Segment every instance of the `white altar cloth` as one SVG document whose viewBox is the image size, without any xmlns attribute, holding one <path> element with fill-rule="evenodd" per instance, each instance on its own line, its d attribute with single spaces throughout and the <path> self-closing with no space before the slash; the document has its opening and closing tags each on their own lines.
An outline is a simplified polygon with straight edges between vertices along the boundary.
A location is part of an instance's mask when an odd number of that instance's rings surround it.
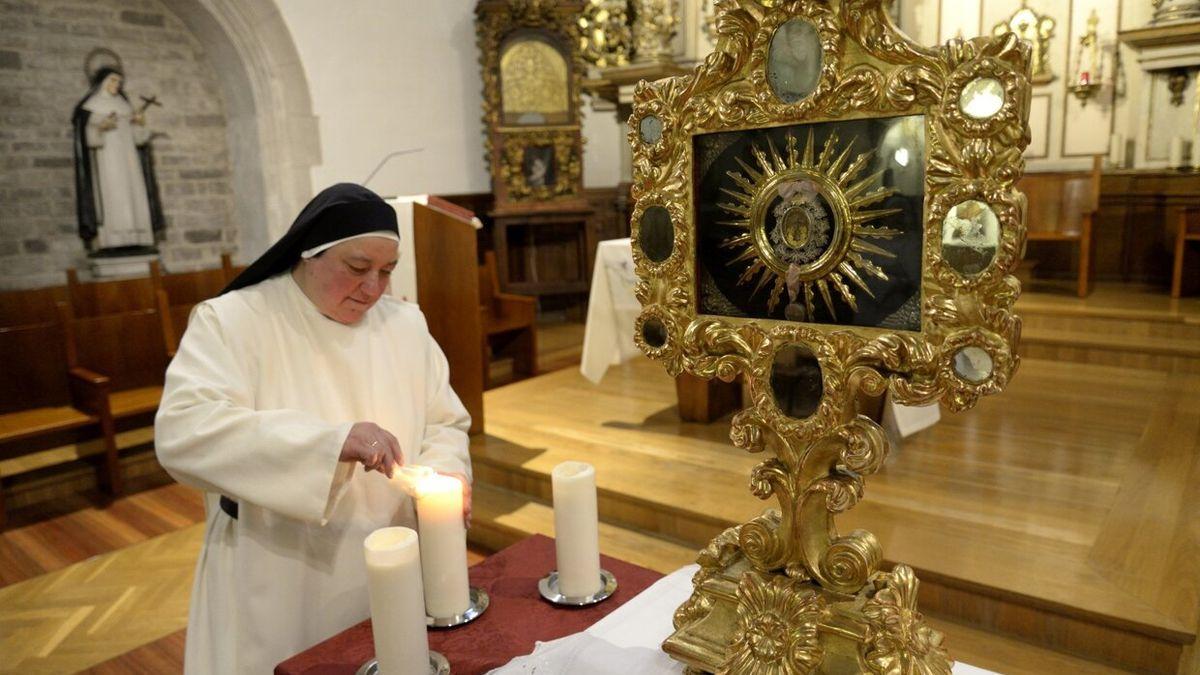
<svg viewBox="0 0 1200 675">
<path fill-rule="evenodd" d="M 594 383 L 598 383 L 610 366 L 622 363 L 640 353 L 633 340 L 635 320 L 642 309 L 634 294 L 636 279 L 631 249 L 631 238 L 601 241 L 597 247 L 590 293 L 580 368 L 582 374 Z"/>
<path fill-rule="evenodd" d="M 693 564 L 682 568 L 661 579 L 585 631 L 548 642 L 538 642 L 532 654 L 515 658 L 503 666 L 490 671 L 488 675 L 549 675 L 554 674 L 589 675 L 678 675 L 683 672 L 683 665 L 673 660 L 662 651 L 660 645 L 672 632 L 672 619 L 675 609 L 690 596 L 692 589 L 691 579 L 699 567 Z M 954 675 L 996 675 L 995 673 L 957 662 L 953 668 Z"/>
</svg>

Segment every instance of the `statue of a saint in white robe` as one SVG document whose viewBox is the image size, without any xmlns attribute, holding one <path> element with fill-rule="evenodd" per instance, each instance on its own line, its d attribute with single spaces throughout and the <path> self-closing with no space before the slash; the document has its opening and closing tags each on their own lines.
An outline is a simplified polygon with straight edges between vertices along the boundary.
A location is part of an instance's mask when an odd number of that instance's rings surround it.
<svg viewBox="0 0 1200 675">
<path fill-rule="evenodd" d="M 276 270 L 292 254 L 272 257 L 285 240 L 268 252 L 222 295 L 196 307 L 168 373 L 156 424 L 155 446 L 161 463 L 178 481 L 206 491 L 206 536 L 196 571 L 186 644 L 185 672 L 221 674 L 269 673 L 279 662 L 369 617 L 363 541 L 375 528 L 393 525 L 416 527 L 412 500 L 382 473 L 361 471 L 338 458 L 353 424 L 367 419 L 394 434 L 406 464 L 418 464 L 469 478 L 468 414 L 448 383 L 448 365 L 416 305 L 384 295 L 355 324 L 346 325 L 323 314 L 288 271 L 243 287 L 242 279 Z M 238 502 L 236 517 L 219 507 L 221 495 Z"/>
<path fill-rule="evenodd" d="M 143 113 L 134 109 L 124 94 L 122 73 L 111 69 L 102 69 L 97 75 L 93 86 L 76 108 L 73 117 L 75 132 L 77 206 L 80 234 L 93 252 L 126 249 L 152 249 L 155 245 L 155 231 L 162 228 L 162 217 L 148 144 L 151 135 L 145 126 Z"/>
</svg>

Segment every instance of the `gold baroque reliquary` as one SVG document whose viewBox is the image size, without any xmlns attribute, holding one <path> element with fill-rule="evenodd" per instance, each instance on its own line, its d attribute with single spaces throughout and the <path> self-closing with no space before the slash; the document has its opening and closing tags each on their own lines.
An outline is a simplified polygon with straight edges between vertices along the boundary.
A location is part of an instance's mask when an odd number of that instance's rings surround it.
<svg viewBox="0 0 1200 675">
<path fill-rule="evenodd" d="M 476 6 L 477 32 L 484 89 L 485 158 L 491 171 L 497 213 L 556 209 L 582 202 L 582 139 L 580 122 L 581 80 L 585 65 L 580 54 L 578 16 L 584 4 L 579 0 L 481 0 Z"/>
<path fill-rule="evenodd" d="M 864 495 L 864 477 L 880 469 L 889 447 L 883 430 L 857 408 L 858 394 L 890 395 L 896 403 L 962 410 L 1003 389 L 1016 368 L 1020 320 L 1012 311 L 1020 286 L 1012 275 L 1023 253 L 1025 198 L 1016 188 L 1029 138 L 1030 49 L 1013 33 L 950 42 L 934 49 L 915 44 L 895 28 L 881 0 L 722 0 L 717 3 L 717 50 L 689 75 L 638 85 L 630 120 L 633 157 L 633 248 L 642 310 L 634 337 L 643 352 L 664 364 L 669 373 L 748 380 L 751 401 L 731 421 L 734 445 L 765 457 L 752 471 L 748 487 L 759 499 L 775 498 L 779 507 L 719 535 L 699 556 L 693 594 L 677 611 L 665 651 L 695 671 L 727 673 L 949 673 L 951 663 L 940 634 L 924 623 L 916 603 L 918 581 L 902 563 L 885 573 L 880 544 L 869 531 L 837 532 L 835 516 L 853 507 Z"/>
</svg>

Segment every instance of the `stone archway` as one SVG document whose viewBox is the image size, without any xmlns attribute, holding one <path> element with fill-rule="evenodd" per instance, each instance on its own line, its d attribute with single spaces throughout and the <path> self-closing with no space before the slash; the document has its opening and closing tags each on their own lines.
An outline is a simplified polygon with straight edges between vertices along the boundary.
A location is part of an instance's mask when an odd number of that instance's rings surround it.
<svg viewBox="0 0 1200 675">
<path fill-rule="evenodd" d="M 313 113 L 307 80 L 295 45 L 274 0 L 161 0 L 192 32 L 204 48 L 220 82 L 226 106 L 234 198 L 233 217 L 239 238 L 239 261 L 252 260 L 285 231 L 294 216 L 312 195 L 310 168 L 319 161 L 320 150 L 318 125 Z"/>
</svg>

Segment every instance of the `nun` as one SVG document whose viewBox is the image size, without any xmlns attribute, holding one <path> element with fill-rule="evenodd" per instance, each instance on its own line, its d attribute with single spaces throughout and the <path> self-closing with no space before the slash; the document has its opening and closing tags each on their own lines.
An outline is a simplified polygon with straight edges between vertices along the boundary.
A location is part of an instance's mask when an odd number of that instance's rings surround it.
<svg viewBox="0 0 1200 675">
<path fill-rule="evenodd" d="M 228 285 L 221 295 L 196 306 L 169 371 L 155 425 L 155 447 L 160 462 L 177 481 L 204 490 L 207 511 L 204 543 L 195 573 L 186 644 L 185 673 L 270 673 L 279 662 L 369 617 L 363 539 L 376 528 L 394 525 L 416 526 L 412 500 L 388 478 L 399 465 L 418 464 L 461 479 L 469 517 L 471 472 L 466 433 L 471 418 L 448 383 L 448 365 L 417 306 L 384 294 L 397 259 L 399 237 L 395 210 L 367 188 L 342 183 L 322 191 L 303 210 L 285 236 Z"/>
</svg>

